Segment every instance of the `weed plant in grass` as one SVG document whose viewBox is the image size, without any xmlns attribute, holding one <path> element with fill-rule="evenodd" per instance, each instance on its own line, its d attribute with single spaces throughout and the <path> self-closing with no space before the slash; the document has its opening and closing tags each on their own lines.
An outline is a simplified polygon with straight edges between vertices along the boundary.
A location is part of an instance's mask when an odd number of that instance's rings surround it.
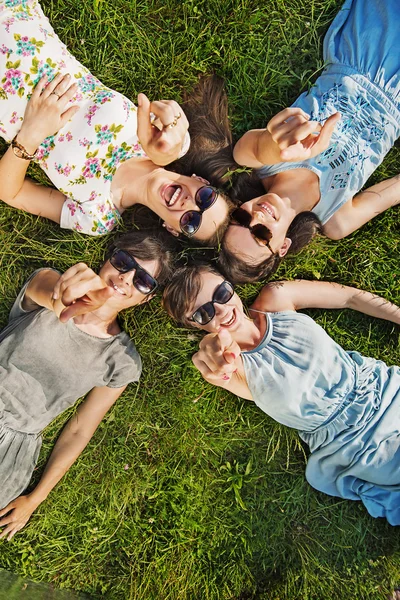
<svg viewBox="0 0 400 600">
<path fill-rule="evenodd" d="M 31 579 L 86 592 L 107 600 L 150 599 L 264 600 L 383 599 L 400 580 L 400 544 L 398 531 L 385 522 L 370 518 L 361 504 L 324 496 L 309 487 L 304 478 L 307 449 L 298 441 L 296 433 L 272 421 L 252 405 L 204 383 L 189 361 L 199 339 L 198 335 L 173 326 L 156 300 L 123 316 L 123 326 L 132 335 L 143 358 L 144 370 L 140 383 L 129 388 L 98 429 L 92 443 L 23 530 L 9 543 L 0 543 L 0 565 Z M 341 4 L 339 0 L 184 0 L 45 0 L 42 6 L 69 49 L 103 81 L 134 99 L 140 90 L 152 97 L 181 99 L 183 90 L 192 88 L 199 74 L 216 72 L 226 78 L 234 136 L 239 137 L 247 128 L 263 126 L 272 115 L 309 87 L 323 66 L 321 54 L 322 36 Z M 276 277 L 331 280 L 372 290 L 400 304 L 399 211 L 394 208 L 339 243 L 320 238 L 297 258 L 287 259 Z M 1 243 L 0 252 L 0 323 L 5 325 L 11 304 L 26 277 L 37 267 L 46 264 L 63 270 L 81 260 L 97 266 L 108 240 L 90 238 L 62 230 L 48 222 L 1 205 L 0 218 Z M 340 345 L 399 365 L 399 330 L 393 325 L 348 312 L 311 311 L 312 315 Z M 71 410 L 46 429 L 40 461 L 33 481 L 37 481 L 62 426 L 70 416 Z M 374 182 L 399 173 L 400 151 L 395 147 L 373 178 Z M 243 296 L 250 301 L 260 286 L 242 288 Z M 32 175 L 43 182 L 43 176 L 33 167 Z"/>
</svg>

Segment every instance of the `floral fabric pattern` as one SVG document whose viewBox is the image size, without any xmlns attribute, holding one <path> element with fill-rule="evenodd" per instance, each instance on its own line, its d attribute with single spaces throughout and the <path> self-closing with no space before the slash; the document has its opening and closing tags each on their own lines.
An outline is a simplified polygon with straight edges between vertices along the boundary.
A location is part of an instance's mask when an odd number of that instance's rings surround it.
<svg viewBox="0 0 400 600">
<path fill-rule="evenodd" d="M 146 156 L 137 138 L 137 110 L 135 105 L 121 94 L 106 87 L 71 55 L 55 33 L 36 0 L 0 0 L 0 27 L 1 33 L 0 56 L 0 135 L 9 143 L 20 129 L 26 105 L 35 86 L 41 77 L 46 74 L 51 81 L 57 72 L 69 73 L 78 86 L 78 90 L 70 104 L 80 106 L 78 113 L 56 134 L 47 138 L 39 147 L 36 160 L 52 182 L 66 197 L 61 217 L 60 226 L 92 235 L 104 234 L 114 228 L 121 216 L 112 201 L 111 181 L 119 165 L 130 158 Z"/>
</svg>

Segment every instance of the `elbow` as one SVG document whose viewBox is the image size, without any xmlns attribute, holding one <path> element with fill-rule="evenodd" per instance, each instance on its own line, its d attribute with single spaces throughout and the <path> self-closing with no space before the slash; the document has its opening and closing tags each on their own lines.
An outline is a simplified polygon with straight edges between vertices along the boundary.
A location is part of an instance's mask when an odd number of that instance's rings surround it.
<svg viewBox="0 0 400 600">
<path fill-rule="evenodd" d="M 347 236 L 349 232 L 348 233 L 345 223 L 337 220 L 333 223 L 330 221 L 323 226 L 323 231 L 324 235 L 330 239 L 337 241 L 342 239 Z"/>
</svg>

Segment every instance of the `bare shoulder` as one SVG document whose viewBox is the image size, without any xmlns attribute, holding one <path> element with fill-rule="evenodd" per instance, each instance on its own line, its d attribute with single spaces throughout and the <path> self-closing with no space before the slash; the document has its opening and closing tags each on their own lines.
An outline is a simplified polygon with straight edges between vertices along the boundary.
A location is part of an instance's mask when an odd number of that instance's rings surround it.
<svg viewBox="0 0 400 600">
<path fill-rule="evenodd" d="M 269 283 L 263 287 L 252 307 L 257 310 L 272 312 L 277 312 L 285 310 L 293 310 L 294 306 L 290 291 L 291 285 L 296 282 L 282 281 L 275 281 Z"/>
</svg>

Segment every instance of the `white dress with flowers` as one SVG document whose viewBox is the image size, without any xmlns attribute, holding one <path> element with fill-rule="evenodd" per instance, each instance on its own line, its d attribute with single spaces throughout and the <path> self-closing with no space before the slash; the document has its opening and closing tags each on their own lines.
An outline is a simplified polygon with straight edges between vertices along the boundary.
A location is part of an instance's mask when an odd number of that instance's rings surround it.
<svg viewBox="0 0 400 600">
<path fill-rule="evenodd" d="M 45 74 L 51 79 L 58 73 L 69 73 L 78 86 L 78 91 L 70 103 L 80 106 L 78 113 L 55 135 L 48 137 L 39 147 L 37 161 L 53 183 L 66 197 L 61 216 L 61 227 L 73 229 L 91 235 L 104 234 L 114 228 L 120 216 L 112 201 L 110 190 L 112 178 L 120 164 L 129 158 L 146 156 L 137 138 L 137 110 L 134 104 L 121 94 L 106 87 L 73 57 L 57 36 L 36 0 L 0 0 L 0 135 L 9 143 L 19 131 L 28 99 L 40 78 Z"/>
</svg>

